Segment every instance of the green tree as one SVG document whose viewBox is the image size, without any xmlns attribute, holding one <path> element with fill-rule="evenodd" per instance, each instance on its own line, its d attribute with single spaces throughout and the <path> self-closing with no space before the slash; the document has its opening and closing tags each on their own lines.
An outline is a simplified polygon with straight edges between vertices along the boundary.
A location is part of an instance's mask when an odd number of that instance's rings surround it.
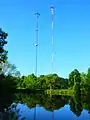
<svg viewBox="0 0 90 120">
<path fill-rule="evenodd" d="M 67 89 L 68 87 L 68 79 L 60 78 L 60 82 L 61 81 L 59 86 L 60 86 L 62 87 L 58 87 L 62 89 Z"/>
<path fill-rule="evenodd" d="M 88 68 L 87 75 L 88 78 L 90 78 L 90 68 Z"/>
<path fill-rule="evenodd" d="M 26 88 L 27 84 L 26 86 L 27 77 L 26 76 L 22 76 L 21 79 L 21 81 L 19 83 L 19 87 L 22 88 Z"/>
<path fill-rule="evenodd" d="M 46 82 L 45 75 L 40 75 L 37 80 L 37 88 L 40 89 L 46 89 L 47 87 Z"/>
<path fill-rule="evenodd" d="M 20 77 L 20 72 L 19 72 L 14 64 L 10 64 L 7 60 L 5 63 L 1 63 L 0 65 L 1 69 L 2 69 L 0 73 L 3 74 L 7 76 L 8 75 L 13 76 Z"/>
<path fill-rule="evenodd" d="M 7 53 L 8 53 L 4 48 L 5 44 L 7 44 L 6 37 L 7 39 L 8 34 L 3 31 L 2 30 L 1 28 L 0 31 L 0 92 L 4 91 L 3 90 L 3 87 L 5 78 L 4 74 L 1 72 L 2 70 L 1 64 L 6 62 L 7 58 Z"/>
<path fill-rule="evenodd" d="M 81 81 L 85 81 L 86 77 L 86 75 L 83 71 L 81 74 Z"/>
<path fill-rule="evenodd" d="M 16 90 L 17 86 L 18 78 L 17 78 L 13 76 L 8 75 L 8 76 L 5 77 L 4 86 L 5 89 L 10 92 Z"/>
<path fill-rule="evenodd" d="M 87 86 L 88 91 L 90 91 L 90 68 L 88 68 L 87 77 L 86 76 L 86 81 L 88 85 Z"/>
<path fill-rule="evenodd" d="M 1 30 L 3 29 L 0 29 L 0 30 L 0 63 L 5 62 L 7 59 L 7 53 L 8 53 L 4 48 L 5 44 L 7 44 L 7 41 L 5 39 L 7 38 L 8 34 Z"/>
<path fill-rule="evenodd" d="M 85 93 L 86 91 L 85 86 L 86 88 L 86 83 L 87 75 L 85 73 L 81 73 L 81 84 L 80 82 L 81 90 L 81 94 Z"/>
<path fill-rule="evenodd" d="M 40 75 L 37 80 L 37 88 L 40 89 L 51 89 L 49 88 L 56 89 L 62 89 L 67 88 L 68 82 L 68 80 L 60 77 L 56 74 L 50 74 L 46 75 Z"/>
<path fill-rule="evenodd" d="M 45 76 L 47 86 L 48 90 L 49 88 L 56 89 L 60 89 L 61 87 L 62 82 L 61 84 L 61 78 L 56 74 L 49 74 Z"/>
<path fill-rule="evenodd" d="M 27 88 L 32 89 L 36 89 L 36 81 L 37 79 L 35 75 L 34 74 L 30 74 L 32 75 L 28 75 L 27 77 L 24 77 L 23 85 Z"/>
<path fill-rule="evenodd" d="M 74 82 L 80 83 L 81 80 L 79 71 L 76 69 L 74 69 L 69 75 L 68 83 L 69 87 L 73 87 L 74 86 Z"/>
<path fill-rule="evenodd" d="M 90 93 L 90 68 L 88 68 L 87 74 L 83 74 L 85 73 L 81 74 L 81 85 L 80 83 L 81 87 L 82 94 L 88 95 L 86 94 Z"/>
</svg>

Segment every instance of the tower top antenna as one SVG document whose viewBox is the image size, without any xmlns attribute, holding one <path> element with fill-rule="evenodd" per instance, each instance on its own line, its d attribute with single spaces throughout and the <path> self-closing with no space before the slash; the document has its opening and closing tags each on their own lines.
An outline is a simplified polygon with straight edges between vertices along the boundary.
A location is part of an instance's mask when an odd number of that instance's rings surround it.
<svg viewBox="0 0 90 120">
<path fill-rule="evenodd" d="M 35 16 L 36 14 L 38 18 L 40 15 L 40 13 L 36 12 L 35 11 Z"/>
<path fill-rule="evenodd" d="M 35 15 L 40 15 L 40 13 L 36 12 L 35 11 Z"/>
<path fill-rule="evenodd" d="M 50 8 L 52 15 L 54 15 L 54 6 L 52 5 L 51 4 Z M 53 17 L 54 16 L 52 16 L 52 17 Z"/>
<path fill-rule="evenodd" d="M 52 4 L 50 8 L 53 9 L 54 9 L 54 6 Z"/>
</svg>

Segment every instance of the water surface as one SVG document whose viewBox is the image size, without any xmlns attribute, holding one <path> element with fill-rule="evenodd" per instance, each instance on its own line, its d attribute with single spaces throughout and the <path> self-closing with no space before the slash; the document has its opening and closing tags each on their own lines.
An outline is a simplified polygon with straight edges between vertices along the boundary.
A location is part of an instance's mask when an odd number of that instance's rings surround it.
<svg viewBox="0 0 90 120">
<path fill-rule="evenodd" d="M 76 97 L 60 96 L 53 96 L 41 94 L 16 94 L 7 99 L 3 98 L 0 102 L 1 103 L 0 108 L 1 113 L 0 115 L 2 120 L 90 120 L 90 99 L 88 97 L 84 96 L 85 97 L 80 96 Z"/>
</svg>

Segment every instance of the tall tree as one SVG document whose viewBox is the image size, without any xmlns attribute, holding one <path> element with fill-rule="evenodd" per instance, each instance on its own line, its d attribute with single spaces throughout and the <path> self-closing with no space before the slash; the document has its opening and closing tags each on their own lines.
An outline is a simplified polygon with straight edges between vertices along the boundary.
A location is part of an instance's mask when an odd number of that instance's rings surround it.
<svg viewBox="0 0 90 120">
<path fill-rule="evenodd" d="M 88 78 L 90 78 L 90 68 L 88 68 L 87 75 Z"/>
<path fill-rule="evenodd" d="M 68 81 L 69 87 L 73 87 L 74 86 L 74 82 L 80 83 L 81 80 L 79 71 L 76 69 L 74 69 L 69 75 L 69 80 Z"/>
<path fill-rule="evenodd" d="M 18 77 L 20 77 L 20 72 L 19 72 L 14 64 L 10 64 L 7 60 L 5 63 L 1 63 L 0 65 L 1 69 L 0 74 L 3 74 L 7 76 L 8 75 Z"/>
<path fill-rule="evenodd" d="M 0 63 L 5 62 L 7 59 L 7 53 L 8 53 L 4 48 L 5 44 L 7 44 L 6 37 L 7 39 L 8 34 L 3 31 L 2 30 L 1 28 L 0 31 Z"/>
<path fill-rule="evenodd" d="M 30 74 L 32 75 L 28 75 L 27 77 L 24 77 L 23 84 L 25 87 L 25 88 L 36 89 L 36 76 L 34 74 Z"/>
</svg>

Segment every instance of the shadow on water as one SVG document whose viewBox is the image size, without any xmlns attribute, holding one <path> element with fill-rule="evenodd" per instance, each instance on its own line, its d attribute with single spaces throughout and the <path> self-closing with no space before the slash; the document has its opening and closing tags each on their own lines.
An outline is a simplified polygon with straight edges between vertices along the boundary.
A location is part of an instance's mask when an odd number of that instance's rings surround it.
<svg viewBox="0 0 90 120">
<path fill-rule="evenodd" d="M 63 110 L 65 107 L 65 113 L 66 115 L 66 110 L 67 112 L 70 107 L 70 111 L 74 113 L 75 117 L 76 115 L 79 119 L 79 117 L 84 109 L 88 111 L 88 114 L 90 114 L 90 98 L 87 96 L 78 96 L 78 95 L 73 97 L 63 96 L 54 96 L 50 97 L 50 95 L 40 94 L 27 94 L 17 93 L 13 95 L 8 94 L 4 96 L 4 95 L 0 97 L 0 120 L 27 120 L 32 119 L 30 120 L 35 120 L 36 118 L 40 119 L 42 118 L 38 118 L 40 113 L 41 112 L 47 114 L 46 117 L 47 116 L 51 117 L 48 114 L 49 114 L 54 118 L 57 111 L 62 112 L 59 110 Z M 69 106 L 69 108 L 66 109 L 66 106 Z M 57 115 L 55 120 L 58 120 Z M 45 113 L 46 110 L 49 113 Z"/>
</svg>

